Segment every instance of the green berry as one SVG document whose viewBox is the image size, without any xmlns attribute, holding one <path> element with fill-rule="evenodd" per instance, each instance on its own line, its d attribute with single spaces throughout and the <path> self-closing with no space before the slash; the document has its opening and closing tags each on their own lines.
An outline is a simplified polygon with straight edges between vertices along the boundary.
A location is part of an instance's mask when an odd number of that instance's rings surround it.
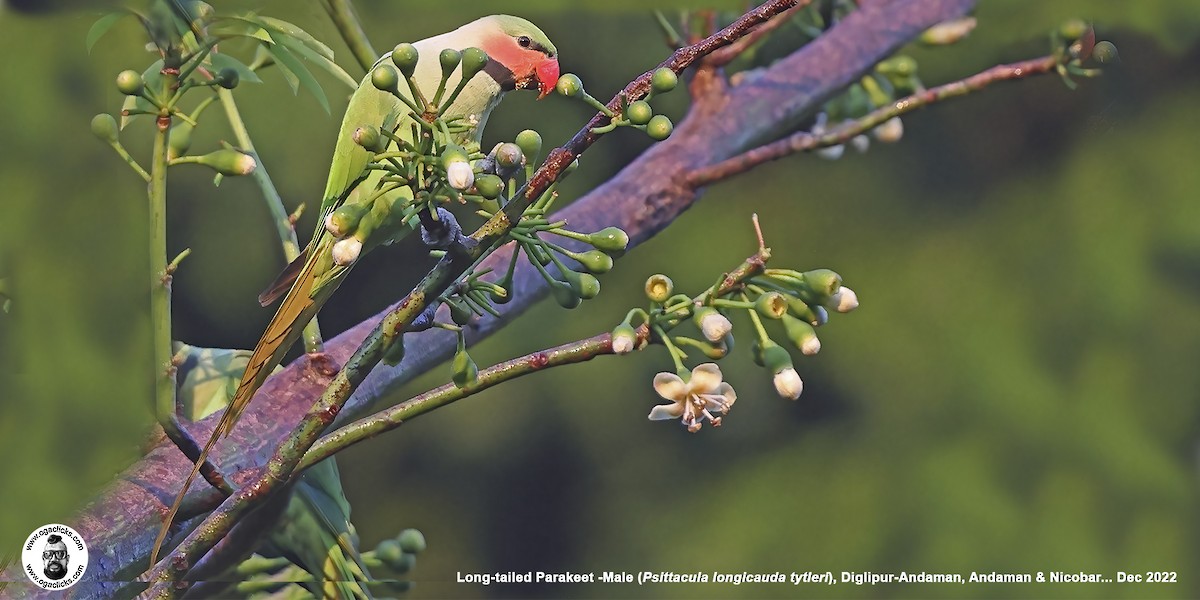
<svg viewBox="0 0 1200 600">
<path fill-rule="evenodd" d="M 628 245 L 629 241 L 628 235 L 621 229 L 617 227 L 607 227 L 588 236 L 588 242 L 597 249 L 610 254 L 624 252 Z"/>
<path fill-rule="evenodd" d="M 232 68 L 226 68 L 219 71 L 215 79 L 218 85 L 223 88 L 231 90 L 237 87 L 240 79 L 240 76 L 237 70 Z"/>
<path fill-rule="evenodd" d="M 657 141 L 662 141 L 669 137 L 673 130 L 673 125 L 670 119 L 664 115 L 655 115 L 646 126 L 646 132 L 651 138 Z"/>
<path fill-rule="evenodd" d="M 502 144 L 497 148 L 495 156 L 498 165 L 507 171 L 522 166 L 522 161 L 524 158 L 524 153 L 518 144 L 507 142 Z"/>
<path fill-rule="evenodd" d="M 520 132 L 515 139 L 515 143 L 520 147 L 528 162 L 534 161 L 540 152 L 542 145 L 542 139 L 540 135 L 537 131 L 531 129 L 527 129 Z"/>
<path fill-rule="evenodd" d="M 569 284 L 564 282 L 555 280 L 549 283 L 552 294 L 557 302 L 564 308 L 571 309 L 578 307 L 581 302 L 581 298 L 572 288 Z"/>
<path fill-rule="evenodd" d="M 114 145 L 118 142 L 118 126 L 114 117 L 107 113 L 102 113 L 94 116 L 91 122 L 91 130 L 94 135 L 100 139 Z"/>
<path fill-rule="evenodd" d="M 401 560 L 404 554 L 404 551 L 400 543 L 395 539 L 387 539 L 380 542 L 376 547 L 374 552 L 375 558 L 386 564 L 391 565 Z"/>
<path fill-rule="evenodd" d="M 563 274 L 572 291 L 583 300 L 589 300 L 594 298 L 600 293 L 600 283 L 597 278 L 589 273 L 580 273 L 568 270 Z"/>
<path fill-rule="evenodd" d="M 190 147 L 193 126 L 186 122 L 180 121 L 170 127 L 168 150 L 168 158 L 176 158 L 186 154 Z"/>
<path fill-rule="evenodd" d="M 133 96 L 142 94 L 144 87 L 144 82 L 142 76 L 134 70 L 126 70 L 119 73 L 116 79 L 116 85 L 118 90 L 123 94 Z"/>
<path fill-rule="evenodd" d="M 1087 23 L 1080 19 L 1070 19 L 1062 24 L 1059 29 L 1059 34 L 1068 42 L 1077 40 L 1085 35 L 1089 27 Z"/>
<path fill-rule="evenodd" d="M 411 554 L 418 554 L 424 551 L 427 547 L 426 541 L 422 532 L 416 529 L 409 528 L 402 531 L 396 538 L 404 552 Z"/>
<path fill-rule="evenodd" d="M 560 94 L 567 97 L 577 97 L 583 94 L 584 89 L 582 82 L 578 76 L 574 74 L 569 73 L 561 76 L 556 85 L 556 91 Z"/>
<path fill-rule="evenodd" d="M 444 74 L 449 74 L 458 66 L 462 59 L 462 53 L 457 50 L 448 48 L 443 50 L 439 54 L 439 62 Z"/>
<path fill-rule="evenodd" d="M 644 101 L 637 101 L 632 103 L 627 107 L 625 112 L 628 119 L 635 125 L 645 125 L 650 122 L 654 114 L 650 104 Z"/>
<path fill-rule="evenodd" d="M 484 174 L 476 178 L 474 184 L 477 192 L 486 199 L 493 200 L 499 197 L 503 190 L 504 184 L 503 180 L 498 176 L 491 174 Z"/>
<path fill-rule="evenodd" d="M 461 326 L 467 324 L 475 314 L 460 300 L 449 299 L 445 302 L 449 307 L 452 319 L 454 323 Z"/>
<path fill-rule="evenodd" d="M 1092 55 L 1099 63 L 1108 63 L 1118 61 L 1118 54 L 1116 46 L 1111 41 L 1099 41 L 1092 50 Z"/>
<path fill-rule="evenodd" d="M 373 70 L 371 76 L 372 84 L 378 89 L 395 93 L 397 90 L 398 78 L 396 70 L 386 65 L 380 65 Z"/>
<path fill-rule="evenodd" d="M 403 360 L 405 353 L 405 348 L 402 337 L 399 337 L 390 345 L 386 348 L 382 357 L 382 361 L 387 365 L 393 367 L 399 365 Z"/>
<path fill-rule="evenodd" d="M 677 86 L 678 80 L 677 74 L 670 69 L 664 67 L 660 67 L 653 73 L 651 81 L 652 90 L 656 93 L 664 93 L 672 91 Z"/>
<path fill-rule="evenodd" d="M 484 69 L 489 60 L 489 58 L 485 52 L 478 48 L 472 47 L 463 50 L 461 59 L 462 63 L 463 79 L 469 80 L 480 71 Z"/>
<path fill-rule="evenodd" d="M 610 271 L 613 266 L 613 258 L 607 254 L 596 249 L 574 255 L 573 258 L 579 262 L 587 271 L 593 274 L 602 274 Z"/>
<path fill-rule="evenodd" d="M 478 369 L 476 364 L 466 351 L 460 341 L 460 346 L 452 360 L 452 381 L 459 388 L 465 388 L 478 382 Z"/>
<path fill-rule="evenodd" d="M 393 64 L 407 77 L 411 77 L 416 67 L 419 56 L 418 52 L 414 45 L 410 43 L 400 43 L 393 49 L 391 57 Z"/>
<path fill-rule="evenodd" d="M 905 55 L 897 55 L 880 62 L 876 66 L 876 71 L 882 74 L 895 75 L 905 77 L 913 75 L 917 72 L 918 65 L 916 60 L 909 56 Z"/>
<path fill-rule="evenodd" d="M 645 291 L 646 295 L 651 301 L 661 303 L 666 302 L 670 297 L 673 291 L 673 283 L 671 279 L 665 275 L 661 274 L 655 274 L 647 279 L 645 285 Z"/>
</svg>

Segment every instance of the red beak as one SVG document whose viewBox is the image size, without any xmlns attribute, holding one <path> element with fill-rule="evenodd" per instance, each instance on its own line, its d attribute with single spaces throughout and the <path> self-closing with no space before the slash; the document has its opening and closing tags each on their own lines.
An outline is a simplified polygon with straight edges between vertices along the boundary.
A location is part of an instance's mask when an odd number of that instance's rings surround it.
<svg viewBox="0 0 1200 600">
<path fill-rule="evenodd" d="M 539 100 L 545 97 L 551 93 L 555 87 L 560 74 L 558 62 L 556 58 L 546 58 L 536 69 L 536 75 L 539 93 L 538 98 Z"/>
</svg>

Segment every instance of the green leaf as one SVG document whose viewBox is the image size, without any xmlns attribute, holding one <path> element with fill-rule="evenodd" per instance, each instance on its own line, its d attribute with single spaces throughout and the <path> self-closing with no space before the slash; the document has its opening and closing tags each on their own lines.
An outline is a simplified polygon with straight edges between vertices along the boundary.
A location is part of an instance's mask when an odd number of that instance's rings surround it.
<svg viewBox="0 0 1200 600">
<path fill-rule="evenodd" d="M 88 32 L 85 40 L 87 52 L 90 54 L 94 46 L 112 27 L 117 22 L 130 14 L 124 11 L 119 11 L 106 14 L 98 19 L 91 27 Z"/>
<path fill-rule="evenodd" d="M 298 39 L 287 34 L 277 33 L 276 37 L 281 44 L 300 55 L 309 61 L 324 69 L 353 90 L 358 88 L 359 83 L 339 66 L 329 58 L 305 45 Z"/>
<path fill-rule="evenodd" d="M 272 45 L 267 47 L 280 65 L 286 67 L 285 74 L 290 71 L 294 78 L 315 96 L 317 100 L 325 111 L 331 114 L 331 109 L 327 98 L 320 85 L 304 65 L 286 48 L 279 45 Z M 297 86 L 292 83 L 294 93 Z"/>
<path fill-rule="evenodd" d="M 243 62 L 227 54 L 214 52 L 209 55 L 210 62 L 216 72 L 226 68 L 231 68 L 237 71 L 242 82 L 258 83 L 262 82 L 258 75 Z"/>
<path fill-rule="evenodd" d="M 258 20 L 266 28 L 296 39 L 303 44 L 328 60 L 332 61 L 334 58 L 334 53 L 332 49 L 299 27 L 291 23 L 270 17 L 263 16 L 259 16 Z"/>
</svg>

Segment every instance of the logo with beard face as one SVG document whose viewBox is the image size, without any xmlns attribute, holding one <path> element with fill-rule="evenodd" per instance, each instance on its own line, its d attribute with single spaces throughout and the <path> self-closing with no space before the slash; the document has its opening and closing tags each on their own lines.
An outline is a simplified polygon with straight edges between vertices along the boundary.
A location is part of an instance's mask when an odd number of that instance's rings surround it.
<svg viewBox="0 0 1200 600">
<path fill-rule="evenodd" d="M 51 524 L 40 527 L 31 534 L 22 548 L 22 559 L 25 573 L 35 584 L 44 589 L 55 590 L 66 589 L 80 580 L 88 565 L 88 548 L 79 533 L 72 528 L 61 524 Z"/>
</svg>

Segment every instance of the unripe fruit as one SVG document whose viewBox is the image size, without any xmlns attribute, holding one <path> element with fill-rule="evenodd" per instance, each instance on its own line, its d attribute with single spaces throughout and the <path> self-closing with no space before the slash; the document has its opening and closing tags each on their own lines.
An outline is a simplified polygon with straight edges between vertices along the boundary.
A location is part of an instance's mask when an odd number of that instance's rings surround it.
<svg viewBox="0 0 1200 600">
<path fill-rule="evenodd" d="M 118 128 L 116 120 L 112 115 L 106 113 L 102 113 L 94 116 L 91 122 L 91 130 L 94 135 L 100 139 L 110 144 L 114 144 L 118 143 Z"/>
<path fill-rule="evenodd" d="M 504 169 L 508 170 L 523 166 L 524 151 L 516 143 L 507 142 L 502 144 L 497 148 L 495 156 L 498 165 Z"/>
<path fill-rule="evenodd" d="M 410 528 L 402 531 L 396 538 L 404 552 L 411 554 L 417 554 L 423 552 L 427 547 L 426 540 L 421 531 Z"/>
<path fill-rule="evenodd" d="M 1080 19 L 1070 19 L 1062 24 L 1059 29 L 1059 33 L 1066 41 L 1074 41 L 1081 38 L 1087 31 L 1089 26 L 1086 22 Z"/>
<path fill-rule="evenodd" d="M 237 70 L 232 68 L 226 68 L 219 71 L 215 79 L 218 85 L 223 88 L 232 90 L 237 87 L 240 79 L 240 76 Z"/>
<path fill-rule="evenodd" d="M 360 203 L 344 204 L 333 211 L 326 217 L 325 228 L 332 235 L 339 238 L 346 237 L 354 233 L 363 217 L 370 208 L 367 204 Z"/>
<path fill-rule="evenodd" d="M 454 49 L 446 48 L 439 53 L 439 60 L 443 73 L 447 74 L 453 71 L 458 66 L 462 59 L 462 53 Z"/>
<path fill-rule="evenodd" d="M 401 560 L 404 553 L 402 546 L 396 539 L 388 539 L 380 542 L 375 549 L 375 557 L 383 563 L 390 565 Z"/>
<path fill-rule="evenodd" d="M 478 369 L 476 364 L 465 350 L 460 343 L 460 348 L 455 354 L 452 361 L 452 380 L 455 385 L 461 389 L 478 382 Z"/>
<path fill-rule="evenodd" d="M 142 76 L 134 70 L 126 70 L 119 73 L 116 79 L 116 85 L 118 90 L 123 94 L 132 96 L 141 94 L 144 89 L 144 82 Z"/>
<path fill-rule="evenodd" d="M 628 234 L 618 227 L 608 227 L 588 235 L 588 242 L 597 249 L 610 254 L 624 252 L 629 242 Z"/>
<path fill-rule="evenodd" d="M 527 129 L 520 132 L 515 138 L 515 142 L 521 149 L 525 156 L 527 161 L 533 161 L 539 153 L 542 146 L 542 139 L 540 135 L 537 131 L 531 129 Z"/>
<path fill-rule="evenodd" d="M 183 121 L 179 121 L 170 128 L 168 151 L 168 158 L 173 159 L 186 154 L 190 147 L 191 140 L 191 136 L 193 129 L 192 125 Z"/>
<path fill-rule="evenodd" d="M 654 115 L 651 106 L 646 101 L 637 101 L 630 104 L 626 109 L 626 115 L 630 122 L 636 125 L 645 125 L 650 122 Z"/>
<path fill-rule="evenodd" d="M 352 136 L 353 141 L 364 148 L 373 152 L 379 152 L 383 151 L 386 143 L 386 138 L 380 134 L 379 128 L 374 126 L 364 126 L 356 129 Z"/>
<path fill-rule="evenodd" d="M 573 256 L 587 271 L 593 274 L 601 274 L 609 272 L 613 266 L 613 258 L 607 254 L 599 250 L 590 250 Z"/>
<path fill-rule="evenodd" d="M 478 193 L 486 199 L 493 200 L 499 197 L 503 190 L 504 184 L 503 180 L 498 176 L 491 174 L 484 174 L 475 179 L 475 188 Z"/>
<path fill-rule="evenodd" d="M 233 149 L 220 149 L 200 157 L 198 162 L 211 168 L 223 175 L 232 176 L 248 175 L 256 168 L 257 164 L 253 156 Z"/>
<path fill-rule="evenodd" d="M 478 48 L 472 47 L 463 50 L 461 59 L 462 65 L 463 79 L 469 80 L 480 71 L 484 69 L 489 60 L 488 55 L 482 50 Z"/>
<path fill-rule="evenodd" d="M 452 321 L 456 324 L 461 326 L 467 324 L 475 314 L 460 300 L 448 299 L 446 302 L 450 310 Z"/>
<path fill-rule="evenodd" d="M 556 91 L 560 94 L 567 97 L 575 97 L 580 96 L 583 92 L 583 84 L 579 77 L 573 74 L 568 73 L 561 76 L 556 85 Z"/>
<path fill-rule="evenodd" d="M 555 299 L 563 308 L 572 309 L 578 307 L 581 302 L 580 296 L 573 290 L 570 284 L 560 281 L 552 281 L 549 285 Z"/>
<path fill-rule="evenodd" d="M 1098 41 L 1092 51 L 1092 57 L 1101 63 L 1109 63 L 1118 60 L 1118 54 L 1116 46 L 1111 41 Z"/>
<path fill-rule="evenodd" d="M 567 270 L 564 274 L 565 279 L 570 286 L 572 291 L 576 294 L 583 300 L 589 300 L 594 298 L 599 294 L 601 285 L 597 278 L 589 273 L 579 273 Z"/>
<path fill-rule="evenodd" d="M 646 126 L 646 132 L 651 138 L 657 141 L 662 141 L 669 137 L 673 130 L 673 125 L 669 118 L 664 115 L 655 115 Z"/>
<path fill-rule="evenodd" d="M 917 61 L 911 57 L 906 55 L 897 55 L 881 62 L 876 65 L 876 71 L 882 74 L 887 74 L 903 76 L 910 76 L 915 74 L 918 68 Z"/>
<path fill-rule="evenodd" d="M 411 77 L 416 67 L 419 56 L 417 49 L 410 43 L 400 43 L 393 49 L 391 57 L 393 64 L 406 76 Z"/>
<path fill-rule="evenodd" d="M 651 81 L 652 90 L 656 93 L 664 93 L 669 92 L 675 88 L 678 82 L 678 77 L 676 73 L 665 67 L 660 67 L 653 73 Z"/>
<path fill-rule="evenodd" d="M 373 70 L 371 77 L 372 83 L 378 90 L 393 92 L 397 90 L 398 78 L 396 70 L 386 65 L 380 65 Z"/>
</svg>

